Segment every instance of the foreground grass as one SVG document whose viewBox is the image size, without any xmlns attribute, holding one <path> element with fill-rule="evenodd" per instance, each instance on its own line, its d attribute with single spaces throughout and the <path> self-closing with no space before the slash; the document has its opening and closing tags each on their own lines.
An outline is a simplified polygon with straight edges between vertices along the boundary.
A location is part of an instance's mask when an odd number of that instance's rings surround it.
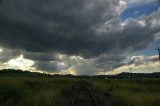
<svg viewBox="0 0 160 106">
<path fill-rule="evenodd" d="M 103 98 L 107 99 L 107 101 L 109 105 L 110 106 L 160 106 L 160 79 L 139 79 L 127 80 L 129 79 L 123 80 L 101 80 L 97 79 L 91 81 L 92 83 L 95 87 L 97 89 L 103 94 L 107 96 Z"/>
<path fill-rule="evenodd" d="M 9 78 L 3 77 L 5 78 L 0 78 L 0 106 L 67 106 L 69 100 L 70 102 L 74 95 L 74 90 L 76 87 L 78 80 L 79 79 L 55 78 Z M 108 79 L 88 79 L 87 81 L 91 88 L 92 86 L 93 90 L 97 96 L 98 99 L 100 99 L 101 106 L 160 106 L 160 79 L 135 79 L 131 80 L 127 79 L 120 80 Z"/>
<path fill-rule="evenodd" d="M 64 104 L 63 100 L 64 102 L 63 94 L 62 94 L 65 90 L 66 89 L 70 88 L 76 81 L 77 80 L 65 79 L 60 79 L 42 78 L 0 78 L 0 106 L 54 106 L 61 106 Z"/>
</svg>

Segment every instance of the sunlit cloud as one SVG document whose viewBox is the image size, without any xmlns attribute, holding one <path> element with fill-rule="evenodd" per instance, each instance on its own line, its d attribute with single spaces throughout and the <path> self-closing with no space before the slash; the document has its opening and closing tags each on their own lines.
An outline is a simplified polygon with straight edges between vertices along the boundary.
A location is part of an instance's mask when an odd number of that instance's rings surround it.
<svg viewBox="0 0 160 106">
<path fill-rule="evenodd" d="M 3 51 L 0 47 L 0 53 Z"/>
<path fill-rule="evenodd" d="M 34 70 L 34 67 L 31 67 L 34 65 L 34 61 L 29 60 L 24 58 L 23 55 L 20 55 L 20 56 L 14 59 L 9 60 L 7 63 L 4 63 L 5 66 L 7 66 L 7 68 L 15 69 L 28 70 L 32 70 L 30 71 Z"/>
<path fill-rule="evenodd" d="M 106 74 L 118 74 L 124 72 L 128 72 L 132 71 L 134 73 L 147 73 L 160 72 L 160 62 L 158 60 L 158 55 L 153 55 L 155 56 L 147 56 L 149 57 L 143 56 L 131 56 L 126 58 L 129 58 L 131 63 L 128 62 L 128 64 L 124 64 L 123 66 L 116 68 L 113 70 L 108 70 L 107 69 Z"/>
</svg>

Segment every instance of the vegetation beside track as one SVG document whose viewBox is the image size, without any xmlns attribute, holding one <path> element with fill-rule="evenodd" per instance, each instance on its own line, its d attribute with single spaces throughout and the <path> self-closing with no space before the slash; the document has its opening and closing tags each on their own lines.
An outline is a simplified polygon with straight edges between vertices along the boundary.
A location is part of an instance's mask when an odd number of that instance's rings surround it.
<svg viewBox="0 0 160 106">
<path fill-rule="evenodd" d="M 99 90 L 99 93 L 97 94 L 103 94 L 102 102 L 104 100 L 107 100 L 107 102 L 109 105 L 110 106 L 160 106 L 160 79 L 123 79 L 106 79 L 108 80 L 102 79 L 96 79 L 89 81 L 94 85 L 95 89 Z"/>
<path fill-rule="evenodd" d="M 0 106 L 54 106 L 69 106 L 72 101 L 76 91 L 76 87 L 78 86 L 79 82 L 80 79 L 74 78 L 38 78 L 16 77 L 13 78 L 9 77 L 1 77 L 0 80 Z M 100 106 L 160 106 L 160 79 L 106 79 L 87 79 L 84 81 L 86 81 L 85 85 L 88 85 Z M 83 89 L 81 92 L 84 93 Z"/>
</svg>

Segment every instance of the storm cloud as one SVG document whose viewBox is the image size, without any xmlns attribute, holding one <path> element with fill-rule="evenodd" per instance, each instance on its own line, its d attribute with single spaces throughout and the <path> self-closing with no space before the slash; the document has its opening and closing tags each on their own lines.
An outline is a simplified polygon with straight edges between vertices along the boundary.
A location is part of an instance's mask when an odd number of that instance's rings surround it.
<svg viewBox="0 0 160 106">
<path fill-rule="evenodd" d="M 126 8 L 126 4 L 124 0 L 58 0 L 3 0 L 0 5 L 0 46 L 7 49 L 11 51 L 12 56 L 10 57 L 3 58 L 2 61 L 6 61 L 18 55 L 23 54 L 25 58 L 35 61 L 35 67 L 39 70 L 45 70 L 52 71 L 64 70 L 70 67 L 75 67 L 78 71 L 84 64 L 85 70 L 89 70 L 82 73 L 87 73 L 87 74 L 91 71 L 87 67 L 95 66 L 97 64 L 115 64 L 111 67 L 118 67 L 122 65 L 121 61 L 125 58 L 124 54 L 127 52 L 132 52 L 142 50 L 147 47 L 151 42 L 155 40 L 156 34 L 160 32 L 160 10 L 157 11 L 148 16 L 141 17 L 137 19 L 128 19 L 123 22 L 119 19 L 120 13 Z M 83 63 L 81 59 L 76 63 L 72 62 L 72 56 L 79 56 L 83 59 Z M 66 55 L 67 59 L 61 61 L 57 54 Z M 82 74 L 81 72 L 78 73 Z"/>
<path fill-rule="evenodd" d="M 101 53 L 110 49 L 109 44 L 110 43 L 107 39 L 107 34 L 105 40 L 100 38 L 100 36 L 95 34 L 95 28 L 105 23 L 106 21 L 118 16 L 119 14 L 119 9 L 123 8 L 121 2 L 116 0 L 109 1 L 103 0 L 71 0 L 67 1 L 61 0 L 63 1 L 52 0 L 48 1 L 42 0 L 39 1 L 35 0 L 19 0 L 11 1 L 7 0 L 2 3 L 0 9 L 1 17 L 0 25 L 1 29 L 0 30 L 0 35 L 1 33 L 0 39 L 1 45 L 10 48 L 16 48 L 23 49 L 30 52 L 44 52 L 48 51 L 59 52 L 74 55 L 80 55 L 88 57 L 100 54 Z M 108 45 L 108 47 L 103 48 L 104 45 Z"/>
</svg>

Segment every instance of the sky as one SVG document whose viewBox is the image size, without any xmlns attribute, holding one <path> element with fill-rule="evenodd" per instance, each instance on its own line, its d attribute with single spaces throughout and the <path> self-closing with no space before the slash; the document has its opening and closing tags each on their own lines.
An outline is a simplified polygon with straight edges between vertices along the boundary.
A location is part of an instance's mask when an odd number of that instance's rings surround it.
<svg viewBox="0 0 160 106">
<path fill-rule="evenodd" d="M 10 68 L 49 73 L 54 74 L 94 75 L 100 75 L 106 72 L 106 74 L 117 74 L 123 72 L 129 72 L 131 70 L 136 73 L 145 73 L 160 72 L 160 65 L 158 59 L 158 52 L 154 49 L 160 47 L 160 0 L 66 0 L 1 0 L 0 3 L 0 69 L 6 69 Z"/>
</svg>

